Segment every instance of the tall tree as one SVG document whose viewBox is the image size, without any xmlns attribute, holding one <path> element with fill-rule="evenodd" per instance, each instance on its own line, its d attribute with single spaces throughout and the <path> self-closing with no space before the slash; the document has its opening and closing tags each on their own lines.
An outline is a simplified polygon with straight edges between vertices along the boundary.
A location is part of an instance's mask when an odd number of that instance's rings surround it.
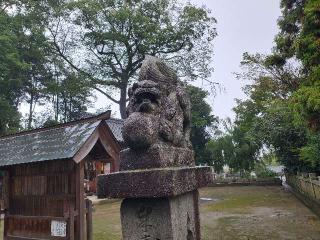
<svg viewBox="0 0 320 240">
<path fill-rule="evenodd" d="M 206 101 L 206 97 L 208 96 L 208 92 L 192 85 L 187 85 L 187 91 L 190 96 L 191 101 L 192 105 L 191 110 L 191 120 L 192 124 L 191 133 L 191 141 L 195 152 L 195 156 L 197 164 L 202 164 L 213 165 L 213 160 L 211 152 L 208 150 L 207 145 L 211 137 L 208 130 L 213 130 L 217 128 L 218 118 L 213 115 L 211 107 Z"/>
<path fill-rule="evenodd" d="M 67 65 L 52 52 L 52 45 L 50 44 L 48 30 L 48 20 L 57 9 L 59 9 L 62 2 L 52 1 L 35 1 L 15 0 L 12 13 L 15 17 L 20 20 L 23 31 L 19 36 L 19 40 L 16 45 L 21 53 L 22 60 L 28 64 L 25 74 L 25 82 L 23 88 L 23 101 L 29 105 L 26 128 L 31 128 L 39 126 L 48 119 L 52 119 L 57 122 L 65 122 L 79 118 L 86 111 L 89 104 L 90 90 L 84 81 L 81 75 Z M 48 106 L 44 111 L 47 113 L 36 111 L 36 107 L 45 104 Z"/>
<path fill-rule="evenodd" d="M 49 59 L 50 55 L 48 51 L 47 44 L 47 40 L 44 35 L 43 31 L 41 29 L 37 29 L 37 25 L 29 24 L 25 22 L 28 18 L 27 16 L 17 15 L 23 22 L 24 33 L 19 37 L 19 41 L 18 46 L 21 51 L 21 57 L 24 62 L 28 63 L 28 67 L 25 73 L 25 83 L 23 89 L 24 96 L 24 100 L 29 106 L 28 116 L 27 123 L 27 128 L 30 129 L 33 127 L 33 123 L 35 116 L 34 114 L 36 109 L 36 106 L 40 104 L 44 104 L 47 97 L 45 91 L 47 82 L 50 82 L 52 75 L 49 64 Z"/>
<path fill-rule="evenodd" d="M 54 116 L 50 116 L 48 117 L 56 122 L 66 122 L 76 120 L 82 117 L 84 113 L 86 113 L 88 105 L 90 107 L 90 90 L 85 81 L 80 76 L 75 73 L 69 72 L 65 69 L 61 69 L 56 71 L 52 81 L 46 83 L 46 91 L 53 103 L 53 108 Z"/>
<path fill-rule="evenodd" d="M 305 80 L 297 92 L 293 95 L 292 104 L 296 114 L 296 119 L 298 123 L 307 122 L 308 128 L 308 142 L 305 146 L 301 148 L 301 158 L 307 162 L 312 164 L 314 170 L 320 173 L 320 156 L 319 152 L 320 140 L 320 44 L 319 40 L 320 28 L 320 5 L 319 1 L 312 0 L 304 1 L 303 16 L 303 21 L 301 25 L 299 35 L 295 43 L 296 49 L 296 57 L 302 61 L 302 69 L 305 74 Z"/>
<path fill-rule="evenodd" d="M 275 154 L 279 162 L 285 165 L 289 171 L 293 171 L 310 169 L 310 165 L 302 163 L 300 159 L 299 150 L 306 142 L 306 130 L 303 126 L 294 124 L 294 117 L 293 111 L 288 107 L 292 96 L 299 87 L 304 78 L 297 68 L 292 66 L 292 63 L 280 60 L 276 55 L 266 56 L 259 55 L 251 56 L 244 53 L 244 61 L 242 62 L 245 72 L 240 76 L 251 82 L 245 86 L 244 90 L 248 98 L 246 100 L 238 101 L 238 104 L 234 110 L 236 113 L 237 118 L 235 122 L 237 128 L 241 129 L 253 145 L 255 150 L 253 153 L 257 161 L 261 156 L 261 151 L 267 148 L 272 150 Z"/>
<path fill-rule="evenodd" d="M 224 131 L 219 130 L 221 129 L 216 130 L 214 135 L 212 139 L 208 142 L 207 147 L 211 155 L 213 161 L 213 165 L 215 172 L 219 172 L 223 171 L 223 167 L 231 162 L 232 162 L 235 157 L 234 145 L 232 137 L 232 132 L 233 126 L 230 118 L 225 119 L 227 120 L 222 120 L 221 122 L 224 126 Z"/>
<path fill-rule="evenodd" d="M 18 47 L 19 35 L 22 31 L 22 27 L 16 17 L 8 14 L 5 10 L 10 6 L 2 3 L 0 13 L 0 89 L 0 134 L 4 134 L 8 132 L 18 130 L 20 116 L 18 109 L 19 104 L 23 95 L 22 89 L 25 81 L 25 72 L 28 66 L 23 60 L 21 56 L 21 52 Z"/>
<path fill-rule="evenodd" d="M 180 76 L 187 80 L 202 79 L 207 80 L 212 70 L 210 66 L 212 54 L 212 41 L 216 34 L 214 25 L 215 19 L 210 15 L 210 11 L 203 7 L 197 7 L 189 3 L 185 4 L 174 0 L 133 0 L 129 1 L 115 0 L 110 1 L 100 0 L 82 0 L 78 1 L 66 1 L 58 7 L 55 5 L 50 8 L 41 8 L 48 11 L 51 20 L 47 20 L 47 27 L 51 35 L 53 50 L 75 70 L 88 80 L 92 88 L 101 93 L 114 103 L 119 104 L 121 117 L 126 118 L 127 89 L 129 84 L 136 79 L 137 74 L 146 55 L 157 56 L 171 62 L 174 67 L 178 66 Z M 116 98 L 113 93 L 115 89 L 120 95 Z"/>
<path fill-rule="evenodd" d="M 319 24 L 320 19 L 319 10 L 319 0 L 281 0 L 282 16 L 279 20 L 280 33 L 276 37 L 276 45 L 271 55 L 267 56 L 255 55 L 256 56 L 245 55 L 243 63 L 247 68 L 244 78 L 253 81 L 246 88 L 248 99 L 239 103 L 237 109 L 248 126 L 248 132 L 261 142 L 261 146 L 268 146 L 274 150 L 278 160 L 284 164 L 288 170 L 293 172 L 302 171 L 313 171 L 320 172 L 320 159 L 319 155 L 320 137 L 320 90 L 319 86 L 320 72 L 320 64 Z"/>
<path fill-rule="evenodd" d="M 276 46 L 275 50 L 284 60 L 292 58 L 296 55 L 296 43 L 299 36 L 304 19 L 304 10 L 307 0 L 280 0 L 280 6 L 282 10 L 282 16 L 278 19 L 278 24 L 280 31 L 275 38 Z"/>
</svg>

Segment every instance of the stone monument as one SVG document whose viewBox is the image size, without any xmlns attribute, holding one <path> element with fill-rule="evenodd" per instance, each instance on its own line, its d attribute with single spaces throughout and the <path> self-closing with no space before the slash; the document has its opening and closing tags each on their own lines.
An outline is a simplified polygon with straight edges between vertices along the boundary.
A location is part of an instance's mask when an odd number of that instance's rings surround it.
<svg viewBox="0 0 320 240">
<path fill-rule="evenodd" d="M 213 180 L 210 167 L 196 167 L 190 137 L 191 104 L 183 84 L 178 78 L 175 72 L 158 58 L 148 57 L 141 67 L 139 79 L 129 90 L 129 103 L 127 109 L 128 118 L 124 121 L 123 136 L 127 148 L 120 152 L 120 172 L 98 176 L 98 197 L 123 198 L 121 209 L 122 235 L 124 240 L 200 240 L 200 229 L 198 188 L 206 185 Z"/>
</svg>

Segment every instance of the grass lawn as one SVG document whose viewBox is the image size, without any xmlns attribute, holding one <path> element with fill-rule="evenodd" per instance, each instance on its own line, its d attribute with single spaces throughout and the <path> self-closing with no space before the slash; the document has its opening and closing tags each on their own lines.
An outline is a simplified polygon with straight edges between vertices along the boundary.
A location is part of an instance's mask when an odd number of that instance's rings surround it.
<svg viewBox="0 0 320 240">
<path fill-rule="evenodd" d="M 246 187 L 227 187 L 205 188 L 200 191 L 201 197 L 212 198 L 214 201 L 200 201 L 202 236 L 201 240 L 232 240 L 234 239 L 247 240 L 310 239 L 320 239 L 320 220 L 308 209 L 293 196 L 288 192 L 284 191 L 281 187 L 259 187 L 250 186 Z M 95 210 L 93 216 L 94 240 L 121 240 L 121 235 L 120 217 L 119 215 L 120 201 L 95 206 Z M 4 226 L 2 223 L 0 229 Z"/>
<path fill-rule="evenodd" d="M 201 207 L 202 239 L 207 240 L 230 240 L 237 239 L 250 240 L 307 239 L 320 239 L 320 219 L 315 215 L 291 194 L 291 193 L 284 191 L 282 187 L 261 187 L 250 186 L 246 187 L 230 187 L 206 188 L 201 190 L 201 196 L 214 198 L 216 202 L 206 203 L 202 202 Z"/>
<path fill-rule="evenodd" d="M 0 220 L 0 239 L 4 238 L 3 237 L 3 220 Z"/>
<path fill-rule="evenodd" d="M 202 240 L 221 240 L 248 239 L 252 240 L 305 239 L 320 239 L 320 220 L 308 209 L 293 196 L 288 192 L 284 191 L 281 187 L 227 187 L 205 188 L 200 191 L 200 197 L 211 198 L 215 201 L 200 201 L 202 236 Z M 94 217 L 94 239 L 117 240 L 121 240 L 121 234 L 119 214 L 119 208 L 120 202 L 96 206 Z"/>
</svg>

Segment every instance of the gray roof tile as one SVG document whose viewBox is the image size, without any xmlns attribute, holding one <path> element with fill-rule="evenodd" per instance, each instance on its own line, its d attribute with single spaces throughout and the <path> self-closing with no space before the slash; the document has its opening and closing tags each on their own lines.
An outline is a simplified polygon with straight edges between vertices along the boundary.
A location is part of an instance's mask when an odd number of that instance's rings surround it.
<svg viewBox="0 0 320 240">
<path fill-rule="evenodd" d="M 59 126 L 53 128 L 41 129 L 37 131 L 32 131 L 4 137 L 0 139 L 0 166 L 14 165 L 18 164 L 61 159 L 72 158 L 89 137 L 90 137 L 101 121 L 102 120 L 94 120 L 96 121 L 82 122 L 76 122 L 71 124 Z"/>
<path fill-rule="evenodd" d="M 107 119 L 106 122 L 110 128 L 115 137 L 119 142 L 123 142 L 122 131 L 124 120 L 120 119 L 110 118 L 111 119 Z"/>
</svg>

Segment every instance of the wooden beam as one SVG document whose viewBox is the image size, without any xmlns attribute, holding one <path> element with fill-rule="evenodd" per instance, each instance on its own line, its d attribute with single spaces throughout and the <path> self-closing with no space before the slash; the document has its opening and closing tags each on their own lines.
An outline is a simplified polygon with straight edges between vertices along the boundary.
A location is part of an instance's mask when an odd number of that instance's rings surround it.
<svg viewBox="0 0 320 240">
<path fill-rule="evenodd" d="M 66 237 L 51 237 L 53 236 L 42 238 L 44 237 L 38 238 L 28 237 L 18 236 L 8 235 L 8 236 L 7 240 L 70 240 Z"/>
<path fill-rule="evenodd" d="M 73 160 L 77 163 L 78 163 L 84 159 L 85 159 L 97 142 L 99 139 L 101 143 L 106 152 L 110 155 L 113 160 L 114 169 L 117 171 L 119 168 L 119 158 L 120 146 L 117 141 L 113 136 L 111 131 L 105 122 L 101 122 L 97 128 L 78 151 L 73 158 Z"/>
<path fill-rule="evenodd" d="M 72 204 L 70 204 L 69 207 L 70 208 L 69 213 L 69 229 L 68 227 L 69 240 L 74 240 L 74 231 L 75 227 L 74 224 L 75 218 L 74 209 L 74 205 Z"/>
<path fill-rule="evenodd" d="M 40 220 L 49 220 L 64 221 L 68 220 L 68 217 L 60 217 L 44 216 L 31 216 L 15 215 L 7 215 L 6 217 L 9 219 L 28 219 L 33 220 L 31 219 Z"/>
<path fill-rule="evenodd" d="M 84 185 L 84 161 L 79 162 L 81 163 L 76 164 L 76 179 L 75 177 L 76 185 L 76 210 L 78 211 L 78 215 L 76 218 L 76 230 L 75 239 L 80 240 L 84 240 L 85 214 L 85 206 Z"/>
<path fill-rule="evenodd" d="M 86 201 L 86 219 L 87 229 L 86 227 L 87 235 L 87 239 L 85 240 L 92 240 L 93 238 L 92 220 L 92 200 L 91 202 L 88 198 Z"/>
<path fill-rule="evenodd" d="M 111 130 L 108 125 L 104 122 L 103 122 L 98 126 L 100 133 L 100 138 L 105 138 L 109 144 L 112 148 L 113 149 L 114 149 L 116 153 L 121 151 L 121 147 L 118 141 L 114 136 Z"/>
<path fill-rule="evenodd" d="M 73 160 L 77 163 L 78 163 L 84 159 L 90 152 L 94 146 L 97 142 L 99 138 L 99 136 L 98 127 L 78 151 L 73 158 Z"/>
<path fill-rule="evenodd" d="M 9 171 L 4 171 L 3 185 L 3 189 L 2 193 L 3 195 L 3 201 L 4 205 L 2 206 L 4 210 L 5 209 L 9 209 L 10 197 L 10 175 Z"/>
<path fill-rule="evenodd" d="M 4 240 L 8 240 L 8 236 L 7 238 L 8 232 L 8 221 L 7 214 L 5 214 L 4 217 L 4 225 L 3 238 Z"/>
<path fill-rule="evenodd" d="M 4 197 L 3 195 L 4 201 L 4 208 L 5 212 L 4 217 L 4 224 L 3 239 L 5 240 L 9 239 L 7 238 L 8 230 L 8 220 L 7 215 L 11 213 L 9 212 L 10 204 L 10 196 L 11 190 L 10 192 L 11 185 L 10 183 L 12 182 L 10 178 L 10 174 L 9 170 L 7 171 L 5 171 L 4 178 L 3 186 L 4 188 L 4 193 L 3 191 Z"/>
<path fill-rule="evenodd" d="M 105 123 L 103 123 L 99 125 L 99 138 L 102 145 L 108 154 L 111 156 L 112 160 L 113 161 L 110 161 L 112 164 L 113 171 L 118 171 L 119 169 L 119 164 L 120 166 L 119 159 L 120 146 L 118 143 L 112 136 L 111 130 L 109 128 Z"/>
</svg>

